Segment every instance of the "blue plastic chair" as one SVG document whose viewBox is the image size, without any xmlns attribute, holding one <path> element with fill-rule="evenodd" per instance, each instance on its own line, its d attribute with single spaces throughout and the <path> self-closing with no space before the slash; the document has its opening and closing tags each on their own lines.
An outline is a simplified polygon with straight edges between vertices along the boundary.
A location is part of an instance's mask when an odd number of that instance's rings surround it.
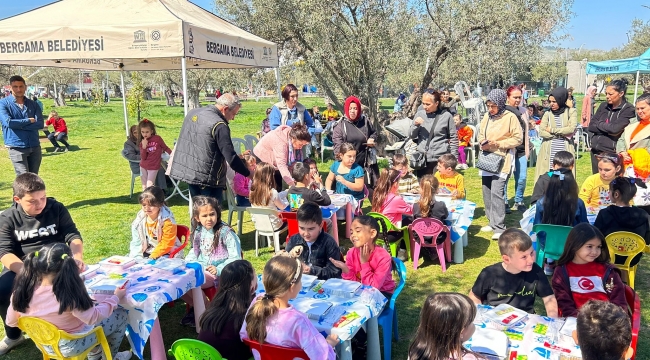
<svg viewBox="0 0 650 360">
<path fill-rule="evenodd" d="M 405 265 L 399 258 L 392 257 L 393 271 L 397 272 L 399 279 L 399 283 L 395 289 L 388 305 L 378 317 L 378 324 L 383 330 L 384 360 L 391 360 L 392 338 L 396 341 L 399 341 L 397 312 L 396 310 L 395 303 L 399 295 L 405 286 L 407 271 Z"/>
</svg>

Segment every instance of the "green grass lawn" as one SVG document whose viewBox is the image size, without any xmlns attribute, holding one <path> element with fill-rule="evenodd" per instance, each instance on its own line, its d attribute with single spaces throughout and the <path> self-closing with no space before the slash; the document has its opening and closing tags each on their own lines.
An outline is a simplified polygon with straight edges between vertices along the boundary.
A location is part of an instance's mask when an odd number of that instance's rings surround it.
<svg viewBox="0 0 650 360">
<path fill-rule="evenodd" d="M 98 110 L 83 102 L 73 103 L 57 111 L 67 121 L 70 133 L 68 139 L 74 150 L 67 153 L 53 153 L 53 146 L 47 141 L 42 144 L 44 153 L 40 173 L 48 186 L 47 193 L 67 206 L 84 239 L 86 262 L 93 263 L 112 254 L 127 254 L 130 237 L 130 225 L 140 207 L 137 201 L 140 185 L 136 183 L 137 193 L 129 199 L 130 170 L 127 163 L 120 155 L 125 137 L 121 101 L 116 100 Z M 497 243 L 488 239 L 491 234 L 481 233 L 479 229 L 488 223 L 483 208 L 480 180 L 476 168 L 464 171 L 468 199 L 477 203 L 474 220 L 469 230 L 469 246 L 465 248 L 465 264 L 448 264 L 447 272 L 443 274 L 438 263 L 425 258 L 415 272 L 411 262 L 407 262 L 408 275 L 407 284 L 397 302 L 400 341 L 393 344 L 393 359 L 406 360 L 408 346 L 419 321 L 420 308 L 427 295 L 435 291 L 446 291 L 468 293 L 481 269 L 500 260 Z M 146 116 L 156 124 L 158 132 L 168 144 L 173 144 L 179 132 L 183 119 L 181 107 L 168 108 L 162 101 L 152 101 Z M 258 102 L 245 101 L 239 116 L 231 123 L 232 135 L 236 137 L 256 133 L 264 116 L 264 110 L 272 104 L 269 99 Z M 177 339 L 197 337 L 193 329 L 182 327 L 178 324 L 186 306 L 179 302 L 174 308 L 164 307 L 160 312 L 163 334 L 167 348 Z M 271 255 L 271 249 L 263 249 L 257 258 L 254 253 L 254 229 L 249 217 L 245 214 L 244 233 L 241 240 L 246 259 L 252 262 L 258 273 Z M 0 210 L 11 205 L 11 185 L 15 176 L 5 148 L 1 147 L 0 155 Z M 650 309 L 644 305 L 637 359 L 650 359 L 650 333 L 648 329 Z M 637 289 L 643 302 L 650 294 L 648 261 L 642 261 L 637 272 Z M 9 360 L 41 358 L 39 352 L 31 342 L 27 342 L 3 357 Z M 178 223 L 189 225 L 187 202 L 176 195 L 169 203 Z M 578 181 L 580 185 L 591 172 L 589 154 L 581 154 L 578 163 Z M 516 212 L 507 216 L 507 226 L 512 227 L 518 226 L 521 215 Z M 532 192 L 534 169 L 529 169 L 526 193 L 527 200 Z M 323 105 L 321 98 L 301 98 L 304 106 Z M 340 227 L 342 246 L 352 246 Z M 327 171 L 332 161 L 318 165 L 322 173 Z M 46 99 L 44 113 L 50 113 L 52 102 Z M 392 99 L 386 99 L 383 103 L 385 108 L 392 108 Z M 515 193 L 512 180 L 509 187 L 511 197 Z M 543 306 L 537 303 L 538 312 L 543 312 Z M 125 340 L 123 347 L 129 346 Z"/>
</svg>

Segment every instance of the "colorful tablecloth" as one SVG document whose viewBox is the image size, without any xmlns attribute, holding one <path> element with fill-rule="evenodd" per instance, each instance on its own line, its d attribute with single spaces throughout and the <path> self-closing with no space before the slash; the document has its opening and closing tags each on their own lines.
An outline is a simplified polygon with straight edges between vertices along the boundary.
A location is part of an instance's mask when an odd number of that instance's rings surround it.
<svg viewBox="0 0 650 360">
<path fill-rule="evenodd" d="M 472 222 L 476 205 L 476 204 L 467 200 L 451 200 L 445 202 L 449 211 L 449 215 L 445 222 L 447 226 L 450 226 L 451 232 L 451 241 L 454 243 L 463 238 Z M 402 198 L 408 203 L 413 204 L 419 200 L 420 196 L 415 194 L 401 194 Z"/>
<path fill-rule="evenodd" d="M 356 292 L 336 295 L 331 295 L 327 293 L 322 289 L 322 285 L 326 280 L 317 280 L 310 286 L 301 291 L 295 300 L 290 301 L 290 303 L 299 299 L 315 299 L 313 307 L 317 307 L 319 303 L 329 303 L 332 305 L 326 313 L 318 320 L 310 318 L 311 323 L 322 333 L 327 334 L 335 333 L 343 341 L 350 340 L 357 332 L 361 326 L 367 322 L 369 318 L 377 317 L 383 310 L 388 300 L 383 295 L 379 290 L 370 286 L 361 285 Z M 334 326 L 335 323 L 340 320 L 343 315 L 351 314 L 355 313 L 360 316 L 352 321 L 342 326 Z M 262 275 L 258 273 L 258 284 L 257 295 L 265 293 L 262 281 Z M 346 282 L 346 280 L 340 280 L 339 281 Z"/>
<path fill-rule="evenodd" d="M 523 360 L 560 359 L 561 354 L 563 359 L 580 359 L 581 355 L 580 348 L 575 343 L 571 337 L 560 334 L 560 330 L 564 324 L 564 319 L 555 319 L 533 314 L 529 314 L 526 320 L 516 324 L 512 328 L 505 330 L 501 330 L 490 321 L 485 319 L 482 315 L 488 310 L 492 308 L 490 306 L 478 305 L 478 310 L 476 318 L 474 322 L 477 332 L 487 329 L 493 329 L 502 331 L 506 334 L 510 341 L 509 350 L 510 354 L 517 352 L 516 360 Z M 471 349 L 472 345 L 472 338 L 465 343 L 465 346 Z"/>
<path fill-rule="evenodd" d="M 150 265 L 155 261 L 146 259 L 125 270 L 121 275 L 130 281 L 126 296 L 121 301 L 119 306 L 127 310 L 128 316 L 127 337 L 133 351 L 141 360 L 143 356 L 143 351 L 146 344 L 159 311 L 164 304 L 175 300 L 195 287 L 202 285 L 205 280 L 200 264 L 196 263 L 187 263 L 184 268 L 180 268 L 172 273 L 159 270 Z M 100 273 L 93 278 L 85 281 L 88 285 L 95 279 L 109 276 L 106 274 Z M 95 295 L 96 299 L 102 295 Z"/>
</svg>

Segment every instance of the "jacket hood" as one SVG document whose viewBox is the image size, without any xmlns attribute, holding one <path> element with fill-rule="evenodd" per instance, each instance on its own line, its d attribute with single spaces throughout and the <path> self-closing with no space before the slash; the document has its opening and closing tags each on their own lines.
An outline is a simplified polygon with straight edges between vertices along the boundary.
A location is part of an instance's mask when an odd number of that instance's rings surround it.
<svg viewBox="0 0 650 360">
<path fill-rule="evenodd" d="M 610 213 L 615 221 L 620 227 L 625 228 L 634 228 L 642 226 L 647 225 L 648 221 L 647 217 L 643 216 L 641 212 L 637 211 L 637 209 L 632 207 L 621 207 L 614 205 L 609 205 Z"/>
</svg>

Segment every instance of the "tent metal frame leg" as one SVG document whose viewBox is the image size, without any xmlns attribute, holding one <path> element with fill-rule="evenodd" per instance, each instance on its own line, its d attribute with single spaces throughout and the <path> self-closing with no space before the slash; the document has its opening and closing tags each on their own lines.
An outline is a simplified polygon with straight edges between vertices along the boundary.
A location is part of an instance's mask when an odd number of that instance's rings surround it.
<svg viewBox="0 0 650 360">
<path fill-rule="evenodd" d="M 121 87 L 123 106 L 123 112 L 124 116 L 125 128 L 126 137 L 128 138 L 130 134 L 129 133 L 129 128 L 127 112 L 126 96 L 125 92 L 124 77 L 124 71 L 120 71 Z"/>
</svg>

